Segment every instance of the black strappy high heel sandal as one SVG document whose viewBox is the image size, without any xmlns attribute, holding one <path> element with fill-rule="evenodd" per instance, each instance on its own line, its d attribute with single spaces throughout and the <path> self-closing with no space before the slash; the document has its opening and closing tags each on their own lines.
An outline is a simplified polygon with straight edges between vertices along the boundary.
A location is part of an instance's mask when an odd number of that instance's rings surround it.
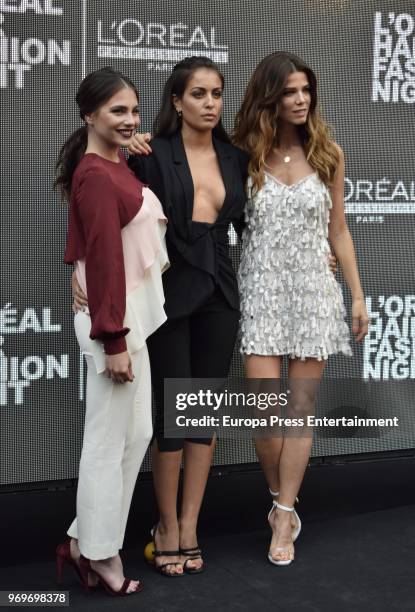
<svg viewBox="0 0 415 612">
<path fill-rule="evenodd" d="M 201 549 L 196 547 L 186 549 L 180 548 L 180 554 L 184 556 L 189 557 L 185 561 L 183 565 L 183 571 L 188 574 L 198 574 L 204 572 L 204 566 Z M 196 560 L 201 558 L 202 562 L 202 566 L 198 568 L 187 567 L 188 561 Z"/>
<path fill-rule="evenodd" d="M 153 539 L 154 551 L 153 550 L 154 563 L 154 567 L 157 572 L 166 577 L 182 577 L 184 574 L 184 572 L 180 573 L 169 573 L 165 568 L 172 565 L 178 566 L 182 564 L 178 561 L 174 562 L 169 562 L 163 563 L 159 565 L 155 562 L 155 558 L 165 556 L 165 557 L 180 556 L 180 550 L 157 550 L 155 539 L 155 535 L 157 530 L 158 525 L 155 525 L 151 530 L 151 535 Z"/>
</svg>

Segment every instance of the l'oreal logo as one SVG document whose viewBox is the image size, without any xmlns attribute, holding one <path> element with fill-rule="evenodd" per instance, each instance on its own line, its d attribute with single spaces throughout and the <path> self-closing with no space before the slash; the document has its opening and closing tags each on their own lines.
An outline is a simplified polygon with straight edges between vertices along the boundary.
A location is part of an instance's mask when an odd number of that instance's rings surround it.
<svg viewBox="0 0 415 612">
<path fill-rule="evenodd" d="M 143 23 L 133 17 L 122 20 L 114 20 L 110 23 L 106 23 L 102 20 L 98 20 L 97 27 L 98 51 L 98 57 L 166 61 L 179 61 L 188 55 L 201 55 L 206 56 L 219 63 L 228 63 L 228 46 L 217 43 L 215 26 L 204 27 L 199 25 L 192 27 L 183 23 L 164 24 L 160 23 Z"/>
</svg>

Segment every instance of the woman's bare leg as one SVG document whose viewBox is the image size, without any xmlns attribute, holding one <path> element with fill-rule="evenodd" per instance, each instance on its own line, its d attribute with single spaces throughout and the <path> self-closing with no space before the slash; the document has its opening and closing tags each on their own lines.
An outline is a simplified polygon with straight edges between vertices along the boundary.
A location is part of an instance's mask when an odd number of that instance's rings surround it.
<svg viewBox="0 0 415 612">
<path fill-rule="evenodd" d="M 279 473 L 279 464 L 283 441 L 282 437 L 274 436 L 276 437 L 262 438 L 260 437 L 254 438 L 255 447 L 258 458 L 269 488 L 276 492 L 280 490 Z M 248 355 L 245 358 L 245 371 L 247 379 L 280 379 L 280 374 L 282 358 L 277 356 L 270 356 Z"/>
<path fill-rule="evenodd" d="M 312 445 L 312 432 L 310 428 L 304 427 L 285 436 L 279 460 L 279 478 L 280 488 L 279 503 L 285 506 L 292 507 L 301 485 L 309 459 Z M 290 362 L 288 375 L 289 375 L 291 392 L 288 416 L 292 418 L 304 418 L 308 415 L 313 413 L 317 391 L 324 368 L 325 362 L 314 359 L 301 360 L 295 359 Z M 270 549 L 283 548 L 272 557 L 278 560 L 293 559 L 294 549 L 292 542 L 292 513 L 276 508 L 270 520 L 273 531 L 273 535 Z"/>
<path fill-rule="evenodd" d="M 196 443 L 189 441 L 185 441 L 184 454 L 183 487 L 183 493 L 179 524 L 180 530 L 180 548 L 187 549 L 197 548 L 198 544 L 197 537 L 197 523 L 209 473 L 215 446 L 215 437 L 210 445 Z M 203 565 L 203 561 L 200 557 L 199 559 L 189 560 L 186 565 L 190 569 L 198 569 Z M 182 562 L 186 560 L 186 556 L 182 556 Z"/>
<path fill-rule="evenodd" d="M 177 550 L 179 547 L 179 527 L 177 515 L 177 503 L 178 487 L 181 463 L 183 451 L 159 451 L 158 446 L 157 439 L 155 439 L 152 448 L 152 466 L 154 487 L 159 511 L 159 521 L 156 534 L 156 548 L 159 550 Z M 166 563 L 180 562 L 180 557 L 173 556 L 165 557 L 161 556 L 156 558 L 156 564 L 159 565 Z M 167 573 L 182 573 L 182 569 L 181 565 L 171 565 L 163 570 Z"/>
</svg>

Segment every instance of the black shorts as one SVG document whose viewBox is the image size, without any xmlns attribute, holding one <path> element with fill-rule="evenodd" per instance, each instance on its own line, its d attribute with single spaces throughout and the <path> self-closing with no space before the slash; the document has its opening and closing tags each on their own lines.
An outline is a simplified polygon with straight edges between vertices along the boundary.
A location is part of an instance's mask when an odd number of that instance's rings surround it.
<svg viewBox="0 0 415 612">
<path fill-rule="evenodd" d="M 176 438 L 165 438 L 163 425 L 164 417 L 164 378 L 227 378 L 239 325 L 239 310 L 232 309 L 218 288 L 209 299 L 191 315 L 181 318 L 167 321 L 147 339 L 151 369 L 152 383 L 156 407 L 156 413 L 154 427 L 154 435 L 160 451 L 176 451 L 183 448 L 184 439 Z M 210 444 L 213 438 L 193 439 L 189 441 L 204 444 Z"/>
</svg>

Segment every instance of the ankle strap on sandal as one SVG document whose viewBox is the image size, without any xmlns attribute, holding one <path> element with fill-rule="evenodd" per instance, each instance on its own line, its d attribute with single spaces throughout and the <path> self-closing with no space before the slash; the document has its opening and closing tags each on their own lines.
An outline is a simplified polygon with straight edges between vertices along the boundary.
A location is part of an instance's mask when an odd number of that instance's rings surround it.
<svg viewBox="0 0 415 612">
<path fill-rule="evenodd" d="M 153 552 L 153 556 L 155 557 L 166 556 L 180 556 L 180 550 L 159 550 L 155 549 Z"/>
<path fill-rule="evenodd" d="M 294 507 L 289 507 L 281 504 L 277 502 L 275 502 L 275 506 L 279 509 L 289 512 L 294 512 Z"/>
<path fill-rule="evenodd" d="M 187 556 L 198 555 L 200 556 L 201 554 L 201 549 L 198 547 L 194 547 L 192 548 L 180 548 L 180 554 Z"/>
<path fill-rule="evenodd" d="M 274 491 L 269 488 L 269 493 L 274 497 L 278 497 L 280 493 L 279 491 Z M 295 500 L 298 504 L 299 501 L 299 498 L 297 497 L 296 496 Z"/>
</svg>

